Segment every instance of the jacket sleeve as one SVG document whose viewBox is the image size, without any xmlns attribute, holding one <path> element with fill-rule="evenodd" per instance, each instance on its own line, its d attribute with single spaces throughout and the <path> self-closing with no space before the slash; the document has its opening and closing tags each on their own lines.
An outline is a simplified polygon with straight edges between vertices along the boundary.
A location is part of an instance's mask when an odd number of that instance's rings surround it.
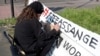
<svg viewBox="0 0 100 56">
<path fill-rule="evenodd" d="M 34 20 L 31 23 L 34 32 L 35 37 L 37 38 L 37 46 L 39 46 L 39 47 L 43 46 L 43 43 L 44 41 L 49 39 L 53 37 L 54 38 L 54 36 L 56 36 L 58 34 L 58 32 L 56 32 L 56 30 L 53 29 L 53 30 L 49 31 L 49 32 L 46 32 L 41 29 L 41 25 L 40 22 L 38 20 Z M 56 37 L 55 38 L 56 38 Z"/>
<path fill-rule="evenodd" d="M 52 38 L 52 36 L 54 36 L 60 33 L 58 32 L 54 29 L 48 32 L 44 31 L 43 32 L 42 26 L 40 22 L 38 20 L 34 19 L 35 20 L 31 21 L 31 25 L 34 32 L 35 37 L 38 39 L 44 40 L 47 39 Z"/>
</svg>

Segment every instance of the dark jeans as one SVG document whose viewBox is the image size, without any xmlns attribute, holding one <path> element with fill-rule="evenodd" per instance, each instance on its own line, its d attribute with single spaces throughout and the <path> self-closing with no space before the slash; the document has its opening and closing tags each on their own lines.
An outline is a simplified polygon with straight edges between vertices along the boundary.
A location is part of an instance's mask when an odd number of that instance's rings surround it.
<svg viewBox="0 0 100 56">
<path fill-rule="evenodd" d="M 52 38 L 44 41 L 44 44 L 42 49 L 40 48 L 37 49 L 38 52 L 35 53 L 31 53 L 26 55 L 27 56 L 46 56 L 46 55 L 50 50 L 56 39 L 57 38 L 53 37 Z M 37 53 L 37 55 L 35 54 Z"/>
<path fill-rule="evenodd" d="M 48 53 L 56 39 L 55 38 L 54 36 L 52 39 L 48 40 L 45 41 L 45 45 L 41 52 L 40 56 L 46 56 L 47 52 Z"/>
</svg>

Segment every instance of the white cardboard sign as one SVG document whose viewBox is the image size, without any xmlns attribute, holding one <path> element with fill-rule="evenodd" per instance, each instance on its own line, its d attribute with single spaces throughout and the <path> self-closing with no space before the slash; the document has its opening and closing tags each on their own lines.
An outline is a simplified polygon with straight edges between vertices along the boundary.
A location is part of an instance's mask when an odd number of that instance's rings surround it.
<svg viewBox="0 0 100 56">
<path fill-rule="evenodd" d="M 99 35 L 84 28 L 83 28 L 76 24 L 60 16 L 52 11 L 47 7 L 43 4 L 44 6 L 44 13 L 41 15 L 40 20 L 40 21 L 47 22 L 47 21 L 51 23 L 52 22 L 54 22 L 59 23 L 61 32 L 62 32 L 60 36 L 61 36 L 60 40 L 59 40 L 60 42 L 58 46 L 59 47 L 55 46 L 55 44 L 53 45 L 51 50 L 50 51 L 47 55 L 48 56 L 100 56 L 100 52 L 99 54 L 100 50 L 100 35 Z"/>
<path fill-rule="evenodd" d="M 81 27 L 74 23 L 60 16 L 53 12 L 48 8 L 44 5 L 44 12 L 41 16 L 41 18 L 40 16 L 41 20 L 45 22 L 46 21 L 59 23 L 60 25 L 60 29 L 62 32 L 61 36 L 63 40 L 62 41 L 59 47 L 60 48 L 56 48 L 56 46 L 53 50 L 53 52 L 52 52 L 48 55 L 53 56 L 100 56 L 100 52 L 99 54 L 100 50 L 100 35 L 97 34 L 86 29 Z M 51 53 L 52 55 L 50 55 Z"/>
</svg>

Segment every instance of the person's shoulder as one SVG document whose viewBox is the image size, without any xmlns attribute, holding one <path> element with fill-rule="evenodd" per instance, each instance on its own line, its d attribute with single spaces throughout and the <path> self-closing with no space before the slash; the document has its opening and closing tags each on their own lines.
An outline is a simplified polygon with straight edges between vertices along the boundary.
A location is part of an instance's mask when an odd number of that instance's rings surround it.
<svg viewBox="0 0 100 56">
<path fill-rule="evenodd" d="M 26 19 L 23 21 L 30 22 L 36 21 L 36 19 Z"/>
<path fill-rule="evenodd" d="M 36 24 L 37 22 L 37 20 L 35 18 L 33 19 L 27 20 L 32 24 Z"/>
</svg>

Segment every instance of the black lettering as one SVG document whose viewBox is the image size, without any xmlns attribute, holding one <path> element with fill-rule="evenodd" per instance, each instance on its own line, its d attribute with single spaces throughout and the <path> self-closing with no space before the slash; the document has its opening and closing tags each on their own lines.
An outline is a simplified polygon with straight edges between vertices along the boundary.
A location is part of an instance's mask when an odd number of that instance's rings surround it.
<svg viewBox="0 0 100 56">
<path fill-rule="evenodd" d="M 75 56 L 81 56 L 81 54 L 78 50 L 77 53 L 76 52 Z"/>
<path fill-rule="evenodd" d="M 89 41 L 90 36 L 89 35 L 85 35 L 83 38 L 83 42 L 87 44 Z"/>
<path fill-rule="evenodd" d="M 58 23 L 60 24 L 60 28 L 64 29 L 65 27 L 64 22 L 63 24 L 62 18 Z"/>
<path fill-rule="evenodd" d="M 57 16 L 53 14 L 54 18 L 55 23 L 56 22 L 59 21 L 59 17 L 57 17 Z"/>
<path fill-rule="evenodd" d="M 50 23 L 54 22 L 54 19 L 53 21 L 54 17 L 51 12 L 46 18 L 48 23 Z"/>
<path fill-rule="evenodd" d="M 89 46 L 95 49 L 96 49 L 95 45 L 97 45 L 98 40 L 94 38 L 91 38 L 91 40 L 89 44 Z"/>
<path fill-rule="evenodd" d="M 59 47 L 63 39 L 64 38 L 62 38 L 59 36 L 56 42 L 58 43 L 56 43 L 57 45 L 56 44 L 57 48 Z"/>
<path fill-rule="evenodd" d="M 53 15 L 52 13 L 53 17 L 55 17 L 54 13 Z"/>
<path fill-rule="evenodd" d="M 69 50 L 69 54 L 72 55 L 76 52 L 76 51 L 75 47 L 71 47 Z"/>
<path fill-rule="evenodd" d="M 64 31 L 67 32 L 65 33 L 69 32 L 69 28 L 71 27 L 71 24 L 69 24 L 66 22 L 64 23 L 68 24 L 67 27 L 66 26 Z"/>
<path fill-rule="evenodd" d="M 82 31 L 79 35 L 79 31 L 78 29 L 75 35 L 74 33 L 74 37 L 78 36 L 78 39 L 81 40 L 83 33 Z"/>
<path fill-rule="evenodd" d="M 70 31 L 74 36 L 75 33 L 75 27 L 73 27 Z"/>
<path fill-rule="evenodd" d="M 69 42 L 65 41 L 64 46 L 63 44 L 64 49 L 65 47 L 67 51 L 68 49 L 69 54 L 75 56 L 81 56 L 81 53 L 80 52 L 76 50 L 76 48 L 72 46 Z"/>
<path fill-rule="evenodd" d="M 52 15 L 54 13 L 50 12 L 49 15 Z"/>
<path fill-rule="evenodd" d="M 53 20 L 52 18 L 53 22 L 55 18 L 55 16 L 56 15 L 52 14 Z"/>
<path fill-rule="evenodd" d="M 51 11 L 48 16 L 45 18 L 48 19 L 48 17 L 52 15 Z"/>
<path fill-rule="evenodd" d="M 73 45 L 69 45 L 69 43 L 66 43 L 68 41 L 65 41 L 64 47 L 63 45 L 64 49 L 66 46 L 66 50 L 67 50 Z"/>
</svg>

